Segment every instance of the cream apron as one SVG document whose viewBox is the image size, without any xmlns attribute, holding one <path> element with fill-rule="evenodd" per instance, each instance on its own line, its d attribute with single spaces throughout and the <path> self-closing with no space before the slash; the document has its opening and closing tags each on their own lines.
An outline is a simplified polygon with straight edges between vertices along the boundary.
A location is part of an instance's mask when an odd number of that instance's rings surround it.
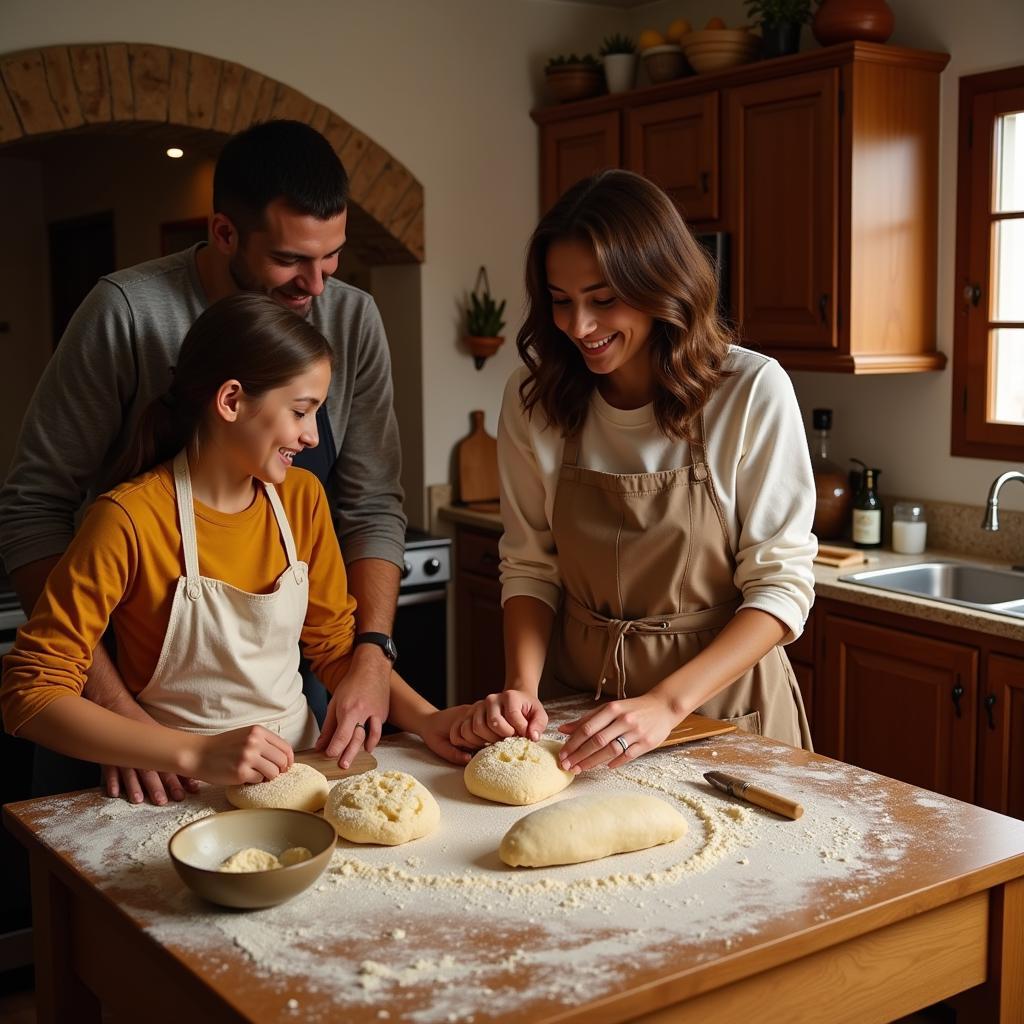
<svg viewBox="0 0 1024 1024">
<path fill-rule="evenodd" d="M 555 684 L 621 698 L 643 694 L 706 647 L 733 617 L 742 600 L 734 582 L 735 562 L 724 517 L 707 464 L 704 423 L 699 417 L 697 438 L 691 445 L 691 465 L 676 470 L 635 474 L 612 474 L 578 467 L 579 437 L 566 439 L 551 520 L 564 596 L 549 659 Z M 735 721 L 740 728 L 811 749 L 811 738 L 798 685 L 784 650 L 776 646 L 746 673 L 697 710 L 706 716 Z"/>
<path fill-rule="evenodd" d="M 137 699 L 147 712 L 162 725 L 202 734 L 214 734 L 257 723 L 279 734 L 297 750 L 313 746 L 319 729 L 303 694 L 299 671 L 299 640 L 306 613 L 308 597 L 307 565 L 297 559 L 293 536 L 277 492 L 271 484 L 263 484 L 279 528 L 289 564 L 268 594 L 253 594 L 199 574 L 194 507 L 186 453 L 182 452 L 174 459 L 174 485 L 186 572 L 178 581 L 157 669 Z"/>
</svg>

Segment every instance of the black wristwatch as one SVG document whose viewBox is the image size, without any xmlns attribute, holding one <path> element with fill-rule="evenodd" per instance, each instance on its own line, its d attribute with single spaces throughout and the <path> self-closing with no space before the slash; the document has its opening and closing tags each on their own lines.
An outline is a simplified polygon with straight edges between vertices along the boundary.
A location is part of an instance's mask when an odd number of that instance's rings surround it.
<svg viewBox="0 0 1024 1024">
<path fill-rule="evenodd" d="M 353 642 L 353 647 L 363 643 L 368 643 L 373 644 L 381 648 L 387 658 L 394 663 L 398 656 L 398 651 L 396 646 L 392 637 L 386 634 L 377 632 L 365 632 L 356 635 Z"/>
</svg>

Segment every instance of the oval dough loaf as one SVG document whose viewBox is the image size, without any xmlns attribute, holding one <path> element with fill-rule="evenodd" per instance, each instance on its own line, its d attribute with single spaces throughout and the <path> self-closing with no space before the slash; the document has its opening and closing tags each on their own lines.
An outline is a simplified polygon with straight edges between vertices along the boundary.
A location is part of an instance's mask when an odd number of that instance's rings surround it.
<svg viewBox="0 0 1024 1024">
<path fill-rule="evenodd" d="M 573 773 L 561 770 L 556 756 L 562 745 L 556 741 L 544 740 L 537 742 L 521 737 L 511 737 L 484 748 L 476 753 L 464 770 L 464 782 L 470 793 L 488 800 L 513 805 L 526 805 L 541 801 L 559 792 L 571 783 L 575 777 Z"/>
<path fill-rule="evenodd" d="M 440 809 L 435 799 L 425 787 L 409 774 L 403 772 L 374 770 L 340 782 L 331 789 L 323 816 L 332 823 L 340 836 L 352 842 L 399 845 L 427 835 L 436 830 L 440 821 Z"/>
<path fill-rule="evenodd" d="M 499 852 L 501 860 L 511 866 L 537 867 L 579 863 L 672 842 L 685 834 L 687 827 L 685 818 L 666 802 L 656 797 L 639 794 L 612 794 L 607 796 L 593 795 L 571 798 L 529 813 L 512 825 L 501 842 Z"/>
<path fill-rule="evenodd" d="M 294 809 L 315 812 L 324 806 L 329 790 L 328 781 L 324 775 L 313 767 L 296 762 L 289 769 L 272 780 L 260 783 L 229 786 L 226 790 L 226 797 L 233 806 L 243 809 L 264 808 Z"/>
</svg>

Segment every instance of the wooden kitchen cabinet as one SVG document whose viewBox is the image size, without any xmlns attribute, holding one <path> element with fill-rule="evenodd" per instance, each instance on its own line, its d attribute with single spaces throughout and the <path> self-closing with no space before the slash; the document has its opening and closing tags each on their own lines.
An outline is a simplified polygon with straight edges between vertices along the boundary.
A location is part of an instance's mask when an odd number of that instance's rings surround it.
<svg viewBox="0 0 1024 1024">
<path fill-rule="evenodd" d="M 1024 819 L 1024 657 L 1013 657 L 995 653 L 987 656 L 986 676 L 981 699 L 981 791 L 978 802 L 989 809 Z"/>
<path fill-rule="evenodd" d="M 730 236 L 729 295 L 740 342 L 773 355 L 788 369 L 856 373 L 919 372 L 943 368 L 946 358 L 936 348 L 939 78 L 949 55 L 856 41 L 623 93 L 533 112 L 541 132 L 542 208 L 548 209 L 562 189 L 600 166 L 624 166 L 644 174 L 665 188 L 698 231 L 720 230 Z"/>
<path fill-rule="evenodd" d="M 541 151 L 541 194 L 543 211 L 549 209 L 563 192 L 582 179 L 600 170 L 621 165 L 620 116 L 619 111 L 606 111 L 593 116 L 554 122 L 542 126 Z"/>
<path fill-rule="evenodd" d="M 456 691 L 458 703 L 471 703 L 503 688 L 504 682 L 504 648 L 499 571 L 498 534 L 459 525 L 456 530 L 456 641 L 457 663 Z"/>
<path fill-rule="evenodd" d="M 646 105 L 626 111 L 626 167 L 649 178 L 666 191 L 689 222 L 714 221 L 719 217 L 719 99 L 717 91 Z"/>
</svg>

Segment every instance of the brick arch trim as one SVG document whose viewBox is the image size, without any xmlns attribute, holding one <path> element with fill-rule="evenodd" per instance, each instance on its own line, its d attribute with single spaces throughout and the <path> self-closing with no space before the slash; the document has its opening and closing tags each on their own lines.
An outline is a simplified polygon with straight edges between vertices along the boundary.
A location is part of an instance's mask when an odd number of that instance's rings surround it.
<svg viewBox="0 0 1024 1024">
<path fill-rule="evenodd" d="M 343 118 L 293 88 L 236 63 L 193 52 L 151 44 L 109 43 L 50 47 L 0 56 L 0 150 L 8 142 L 108 124 L 161 123 L 228 135 L 268 118 L 290 118 L 307 123 L 324 135 L 341 158 L 351 178 L 351 201 L 357 209 L 360 229 L 372 235 L 372 247 L 382 262 L 422 262 L 424 258 L 423 187 L 398 160 Z"/>
</svg>

